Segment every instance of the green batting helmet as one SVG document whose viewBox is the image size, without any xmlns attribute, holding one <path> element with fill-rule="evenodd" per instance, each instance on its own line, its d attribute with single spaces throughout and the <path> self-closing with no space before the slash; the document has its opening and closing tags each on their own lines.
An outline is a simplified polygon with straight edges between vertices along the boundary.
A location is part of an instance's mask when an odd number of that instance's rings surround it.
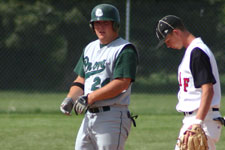
<svg viewBox="0 0 225 150">
<path fill-rule="evenodd" d="M 93 30 L 94 29 L 93 22 L 96 21 L 113 21 L 113 29 L 116 31 L 118 31 L 120 23 L 120 17 L 118 9 L 114 6 L 109 4 L 102 4 L 95 6 L 92 10 L 91 15 L 90 26 Z"/>
</svg>

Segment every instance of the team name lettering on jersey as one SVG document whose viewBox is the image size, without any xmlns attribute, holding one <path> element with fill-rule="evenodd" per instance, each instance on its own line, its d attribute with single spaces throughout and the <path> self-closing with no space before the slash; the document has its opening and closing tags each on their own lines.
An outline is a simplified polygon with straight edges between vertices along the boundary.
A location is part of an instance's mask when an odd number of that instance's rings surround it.
<svg viewBox="0 0 225 150">
<path fill-rule="evenodd" d="M 184 90 L 183 88 L 184 92 L 187 92 L 188 82 L 189 84 L 189 78 L 183 78 L 183 84 Z M 181 71 L 179 74 L 179 86 L 183 87 L 182 86 L 182 84 Z"/>
<path fill-rule="evenodd" d="M 97 74 L 105 70 L 106 66 L 105 68 L 106 60 L 98 61 L 93 64 L 90 62 L 89 63 L 89 58 L 86 56 L 84 59 L 85 73 L 86 71 L 85 77 L 86 79 L 93 75 Z"/>
</svg>

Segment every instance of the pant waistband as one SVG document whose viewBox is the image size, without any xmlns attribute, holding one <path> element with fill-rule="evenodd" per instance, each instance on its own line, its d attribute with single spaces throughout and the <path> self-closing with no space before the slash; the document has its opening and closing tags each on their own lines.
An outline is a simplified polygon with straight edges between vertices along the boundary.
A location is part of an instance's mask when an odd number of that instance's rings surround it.
<svg viewBox="0 0 225 150">
<path fill-rule="evenodd" d="M 101 112 L 110 111 L 110 106 L 104 106 L 100 107 L 90 108 L 87 110 L 91 113 L 97 113 Z"/>
<path fill-rule="evenodd" d="M 192 111 L 190 112 L 183 112 L 184 114 L 184 116 L 190 115 L 194 113 L 196 111 Z M 212 108 L 212 111 L 219 111 L 219 108 Z"/>
</svg>

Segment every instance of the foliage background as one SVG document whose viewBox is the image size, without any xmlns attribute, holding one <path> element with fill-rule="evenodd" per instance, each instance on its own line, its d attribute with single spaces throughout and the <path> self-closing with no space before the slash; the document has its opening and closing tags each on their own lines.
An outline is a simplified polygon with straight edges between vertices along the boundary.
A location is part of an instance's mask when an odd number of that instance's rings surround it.
<svg viewBox="0 0 225 150">
<path fill-rule="evenodd" d="M 89 27 L 90 14 L 93 7 L 98 4 L 103 3 L 109 3 L 114 5 L 119 9 L 121 17 L 121 22 L 120 35 L 125 38 L 125 25 L 126 1 L 112 0 L 66 0 L 2 0 L 0 3 L 0 59 L 1 68 L 0 75 L 0 89 L 5 90 L 45 91 L 67 91 L 70 84 L 76 76 L 73 72 L 73 70 L 79 58 L 84 47 L 91 41 L 96 39 L 96 37 Z M 178 89 L 176 72 L 184 52 L 168 49 L 165 46 L 160 49 L 155 48 L 158 42 L 155 33 L 156 22 L 165 15 L 173 14 L 181 17 L 189 30 L 196 36 L 201 36 L 214 53 L 217 60 L 222 81 L 223 81 L 225 72 L 224 42 L 225 24 L 225 0 L 201 0 L 197 1 L 191 0 L 131 0 L 130 17 L 130 41 L 134 43 L 137 47 L 140 55 L 140 62 L 137 75 L 137 81 L 134 85 L 133 92 L 146 93 L 176 93 Z M 222 82 L 222 90 L 225 84 Z"/>
</svg>

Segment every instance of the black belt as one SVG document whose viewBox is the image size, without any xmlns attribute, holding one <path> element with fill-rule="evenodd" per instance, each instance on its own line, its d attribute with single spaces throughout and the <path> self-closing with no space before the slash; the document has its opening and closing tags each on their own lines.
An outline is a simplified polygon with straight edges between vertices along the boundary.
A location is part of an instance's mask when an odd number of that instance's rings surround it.
<svg viewBox="0 0 225 150">
<path fill-rule="evenodd" d="M 190 111 L 192 112 L 183 112 L 185 116 L 188 115 L 190 115 L 194 113 L 194 111 Z M 219 108 L 212 108 L 212 111 L 219 111 Z"/>
<path fill-rule="evenodd" d="M 91 113 L 97 113 L 101 112 L 110 111 L 110 106 L 105 106 L 101 107 L 90 108 L 87 110 Z"/>
</svg>

